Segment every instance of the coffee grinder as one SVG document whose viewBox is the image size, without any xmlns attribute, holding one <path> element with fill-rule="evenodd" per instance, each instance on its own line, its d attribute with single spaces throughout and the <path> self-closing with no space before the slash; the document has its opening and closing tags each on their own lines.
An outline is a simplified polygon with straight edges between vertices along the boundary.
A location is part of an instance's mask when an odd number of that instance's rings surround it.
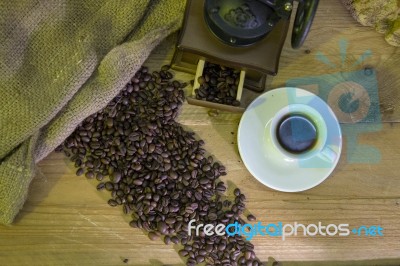
<svg viewBox="0 0 400 266">
<path fill-rule="evenodd" d="M 251 96 L 264 92 L 267 77 L 277 75 L 280 56 L 288 31 L 293 5 L 293 0 L 187 0 L 184 22 L 180 34 L 171 65 L 173 69 L 195 74 L 193 93 L 187 97 L 188 103 L 205 107 L 242 113 L 251 101 Z M 202 74 L 205 62 L 211 63 L 240 70 L 240 81 L 238 85 L 236 98 L 240 101 L 240 106 L 232 106 L 196 99 L 194 92 L 199 86 L 197 79 Z M 299 0 L 291 38 L 292 48 L 297 49 L 302 45 L 310 29 L 318 4 L 319 0 Z"/>
</svg>

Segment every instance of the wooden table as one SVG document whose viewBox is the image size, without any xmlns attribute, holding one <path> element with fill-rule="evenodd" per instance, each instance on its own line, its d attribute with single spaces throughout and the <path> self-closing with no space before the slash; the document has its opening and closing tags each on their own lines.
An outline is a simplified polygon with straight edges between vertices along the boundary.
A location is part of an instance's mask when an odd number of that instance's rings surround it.
<svg viewBox="0 0 400 266">
<path fill-rule="evenodd" d="M 384 228 L 384 236 L 379 236 L 317 237 L 292 236 L 283 241 L 279 238 L 267 237 L 256 237 L 253 241 L 258 258 L 271 264 L 272 258 L 286 265 L 332 265 L 335 260 L 337 265 L 400 265 L 400 140 L 400 108 L 400 49 L 388 45 L 380 34 L 369 28 L 363 27 L 354 21 L 339 1 L 322 0 L 311 32 L 304 46 L 298 50 L 291 50 L 288 37 L 283 51 L 278 76 L 269 81 L 268 89 L 284 86 L 288 80 L 298 77 L 311 76 L 362 70 L 366 67 L 373 67 L 377 73 L 380 108 L 383 125 L 375 132 L 358 134 L 358 143 L 375 147 L 380 155 L 380 160 L 360 163 L 348 158 L 350 143 L 345 133 L 343 151 L 339 164 L 331 176 L 319 186 L 301 193 L 283 193 L 272 190 L 262 185 L 251 176 L 244 166 L 238 153 L 236 137 L 240 115 L 222 112 L 216 117 L 209 117 L 207 109 L 185 104 L 178 120 L 206 142 L 206 149 L 227 167 L 228 175 L 223 178 L 230 188 L 238 185 L 247 196 L 247 211 L 255 214 L 262 223 L 276 222 L 291 223 L 348 223 L 352 227 L 378 225 Z M 108 193 L 95 191 L 96 181 L 75 176 L 73 167 L 62 154 L 53 153 L 40 163 L 40 171 L 32 183 L 27 201 L 13 225 L 0 227 L 0 265 L 124 265 L 123 259 L 128 259 L 127 265 L 183 265 L 176 251 L 178 247 L 165 245 L 160 241 L 150 241 L 142 231 L 128 227 L 129 217 L 124 215 L 120 208 L 112 208 L 107 205 Z M 155 69 L 170 61 L 176 36 L 171 36 L 159 46 L 146 64 Z M 342 64 L 339 44 L 342 39 L 348 41 L 347 58 Z M 367 49 L 373 54 L 358 66 L 351 66 Z M 332 68 L 316 59 L 321 52 L 337 67 Z M 350 133 L 365 123 L 345 125 Z M 191 80 L 193 76 L 181 73 L 176 76 L 181 80 Z M 351 260 L 373 260 L 356 263 Z"/>
</svg>

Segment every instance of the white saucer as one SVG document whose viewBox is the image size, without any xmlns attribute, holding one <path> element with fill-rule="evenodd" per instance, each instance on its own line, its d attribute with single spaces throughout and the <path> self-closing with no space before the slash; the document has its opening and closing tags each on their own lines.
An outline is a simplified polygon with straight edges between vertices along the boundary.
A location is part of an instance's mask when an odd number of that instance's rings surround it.
<svg viewBox="0 0 400 266">
<path fill-rule="evenodd" d="M 257 98 L 248 106 L 241 119 L 238 130 L 238 145 L 240 154 L 245 165 L 251 174 L 259 181 L 265 185 L 273 189 L 286 192 L 295 192 L 307 190 L 323 182 L 332 172 L 336 166 L 339 160 L 342 148 L 342 138 L 340 126 L 336 117 L 328 105 L 321 99 L 317 96 L 307 91 L 296 88 L 287 87 L 271 90 L 261 95 Z M 323 156 L 319 153 L 309 157 L 298 159 L 288 158 L 278 152 L 271 141 L 270 132 L 271 122 L 277 113 L 291 105 L 299 106 L 304 105 L 309 109 L 311 108 L 322 116 L 327 128 L 327 135 L 325 144 L 323 150 L 328 150 L 331 155 L 328 160 L 326 154 Z"/>
</svg>

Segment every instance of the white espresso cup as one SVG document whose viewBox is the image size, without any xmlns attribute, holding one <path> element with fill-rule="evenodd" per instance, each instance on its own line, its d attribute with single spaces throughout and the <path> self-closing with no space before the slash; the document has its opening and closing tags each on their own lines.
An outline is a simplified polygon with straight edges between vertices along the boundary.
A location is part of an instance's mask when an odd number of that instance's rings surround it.
<svg viewBox="0 0 400 266">
<path fill-rule="evenodd" d="M 270 122 L 270 126 L 266 133 L 271 141 L 276 154 L 281 156 L 285 160 L 291 160 L 289 161 L 299 160 L 299 161 L 308 159 L 314 156 L 318 156 L 325 161 L 332 162 L 336 159 L 337 155 L 335 151 L 328 146 L 326 144 L 328 132 L 327 131 L 327 126 L 325 121 L 319 112 L 310 106 L 303 104 L 291 104 L 278 111 Z M 312 144 L 303 151 L 299 152 L 290 151 L 288 148 L 283 145 L 279 135 L 279 128 L 286 119 L 294 116 L 298 116 L 307 121 L 308 125 L 312 125 L 315 130 L 315 138 Z M 302 134 L 305 132 L 299 132 L 302 130 L 294 130 L 292 134 Z M 291 136 L 294 138 L 300 138 L 303 136 Z"/>
</svg>

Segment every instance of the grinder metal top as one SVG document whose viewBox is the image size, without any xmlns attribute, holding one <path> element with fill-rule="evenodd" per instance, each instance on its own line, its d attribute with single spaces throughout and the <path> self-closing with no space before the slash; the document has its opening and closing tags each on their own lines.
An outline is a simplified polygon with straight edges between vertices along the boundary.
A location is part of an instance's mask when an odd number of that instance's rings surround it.
<svg viewBox="0 0 400 266">
<path fill-rule="evenodd" d="M 289 19 L 292 9 L 292 2 L 285 0 L 278 0 L 274 1 L 268 0 L 249 1 L 243 0 L 206 0 L 204 6 L 204 17 L 207 24 L 211 31 L 222 41 L 229 45 L 238 46 L 242 46 L 251 45 L 265 37 L 276 25 L 280 19 Z"/>
</svg>

